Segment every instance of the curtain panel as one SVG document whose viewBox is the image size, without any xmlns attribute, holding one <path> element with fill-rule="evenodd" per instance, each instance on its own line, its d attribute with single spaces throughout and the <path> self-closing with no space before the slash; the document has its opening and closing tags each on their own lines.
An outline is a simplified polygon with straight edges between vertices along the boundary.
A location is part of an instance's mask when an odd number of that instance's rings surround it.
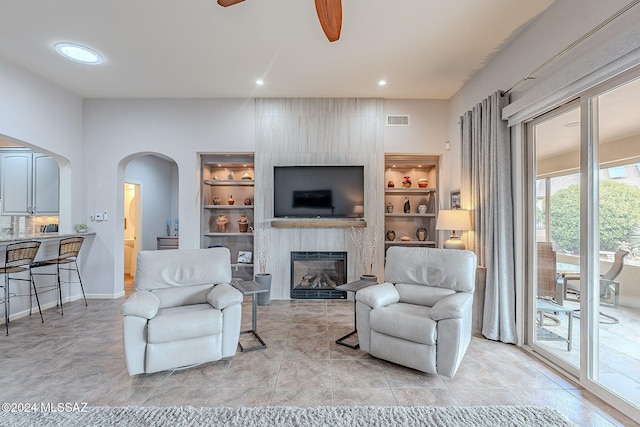
<svg viewBox="0 0 640 427">
<path fill-rule="evenodd" d="M 486 267 L 486 285 L 483 318 L 482 334 L 488 339 L 497 340 L 507 343 L 516 343 L 517 337 L 515 322 L 515 278 L 514 233 L 512 190 L 512 164 L 509 128 L 506 121 L 502 120 L 502 109 L 508 102 L 508 96 L 498 91 L 461 116 L 462 163 L 461 190 L 461 207 L 471 211 L 473 232 L 468 233 L 468 248 L 477 254 L 479 264 Z"/>
</svg>

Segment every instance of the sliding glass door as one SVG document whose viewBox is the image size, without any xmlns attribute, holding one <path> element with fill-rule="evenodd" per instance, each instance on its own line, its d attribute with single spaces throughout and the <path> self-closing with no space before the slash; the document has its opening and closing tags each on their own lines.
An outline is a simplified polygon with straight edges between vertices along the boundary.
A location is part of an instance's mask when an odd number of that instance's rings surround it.
<svg viewBox="0 0 640 427">
<path fill-rule="evenodd" d="M 590 99 L 590 106 L 593 113 L 593 146 L 598 158 L 597 185 L 594 200 L 597 210 L 596 234 L 594 238 L 598 252 L 592 257 L 595 271 L 591 298 L 587 301 L 592 314 L 590 325 L 595 332 L 593 339 L 593 358 L 589 371 L 589 378 L 640 408 L 640 130 L 640 78 L 617 86 Z"/>
<path fill-rule="evenodd" d="M 577 102 L 552 112 L 533 122 L 530 127 L 531 157 L 535 180 L 535 209 L 532 209 L 533 221 L 532 240 L 536 243 L 533 249 L 534 273 L 532 300 L 532 341 L 565 365 L 564 369 L 573 369 L 577 374 L 580 364 L 580 326 L 573 309 L 578 309 L 577 304 L 571 305 L 566 301 L 563 279 L 565 274 L 573 274 L 579 272 L 580 248 L 580 202 L 581 184 L 580 161 L 580 108 Z"/>
<path fill-rule="evenodd" d="M 566 105 L 539 117 L 527 124 L 527 141 L 529 157 L 529 238 L 528 343 L 534 350 L 577 377 L 584 384 L 606 398 L 611 396 L 640 409 L 640 262 L 640 79 L 626 78 L 602 86 Z"/>
</svg>

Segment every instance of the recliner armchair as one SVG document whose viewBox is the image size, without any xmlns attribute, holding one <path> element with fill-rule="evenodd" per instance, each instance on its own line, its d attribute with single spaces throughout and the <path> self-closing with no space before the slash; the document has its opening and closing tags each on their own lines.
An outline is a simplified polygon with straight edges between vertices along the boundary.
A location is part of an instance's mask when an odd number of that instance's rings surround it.
<svg viewBox="0 0 640 427">
<path fill-rule="evenodd" d="M 391 247 L 387 250 L 385 273 L 385 283 L 365 288 L 356 293 L 356 321 L 360 348 L 376 357 L 424 372 L 453 377 L 459 366 L 471 340 L 472 330 L 472 307 L 477 259 L 473 252 L 464 250 L 425 248 Z"/>
<path fill-rule="evenodd" d="M 127 368 L 130 375 L 156 372 L 214 361 L 235 355 L 240 333 L 242 293 L 231 286 L 231 271 L 230 252 L 227 248 L 151 251 L 142 251 L 138 253 L 135 283 L 136 290 L 122 306 L 124 347 Z"/>
</svg>

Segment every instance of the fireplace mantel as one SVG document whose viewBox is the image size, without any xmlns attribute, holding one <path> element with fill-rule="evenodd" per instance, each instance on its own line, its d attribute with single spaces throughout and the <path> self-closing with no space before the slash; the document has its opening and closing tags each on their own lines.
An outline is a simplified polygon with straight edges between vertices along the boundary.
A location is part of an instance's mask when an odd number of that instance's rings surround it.
<svg viewBox="0 0 640 427">
<path fill-rule="evenodd" d="M 271 227 L 276 228 L 346 228 L 353 227 L 360 228 L 367 227 L 367 222 L 364 220 L 348 220 L 326 219 L 275 219 L 271 221 Z"/>
</svg>

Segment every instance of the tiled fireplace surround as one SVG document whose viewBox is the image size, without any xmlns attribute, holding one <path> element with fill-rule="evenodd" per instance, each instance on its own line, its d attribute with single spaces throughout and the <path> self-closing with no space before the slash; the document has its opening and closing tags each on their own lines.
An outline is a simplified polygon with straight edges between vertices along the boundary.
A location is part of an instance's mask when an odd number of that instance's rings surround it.
<svg viewBox="0 0 640 427">
<path fill-rule="evenodd" d="M 272 275 L 271 299 L 290 299 L 291 267 L 290 252 L 320 251 L 325 252 L 346 252 L 348 261 L 346 282 L 356 280 L 363 272 L 361 267 L 360 252 L 353 244 L 351 227 L 271 227 L 273 208 L 272 191 L 274 166 L 309 165 L 364 165 L 365 197 L 364 216 L 368 225 L 360 230 L 370 235 L 376 230 L 379 237 L 384 235 L 384 195 L 381 190 L 384 179 L 384 155 L 383 136 L 384 112 L 382 99 L 256 99 L 256 154 L 255 158 L 256 194 L 264 195 L 260 204 L 256 204 L 255 215 L 255 224 L 258 234 L 266 232 L 268 244 L 267 269 Z M 381 278 L 383 271 L 383 240 L 377 242 L 374 274 Z"/>
</svg>

